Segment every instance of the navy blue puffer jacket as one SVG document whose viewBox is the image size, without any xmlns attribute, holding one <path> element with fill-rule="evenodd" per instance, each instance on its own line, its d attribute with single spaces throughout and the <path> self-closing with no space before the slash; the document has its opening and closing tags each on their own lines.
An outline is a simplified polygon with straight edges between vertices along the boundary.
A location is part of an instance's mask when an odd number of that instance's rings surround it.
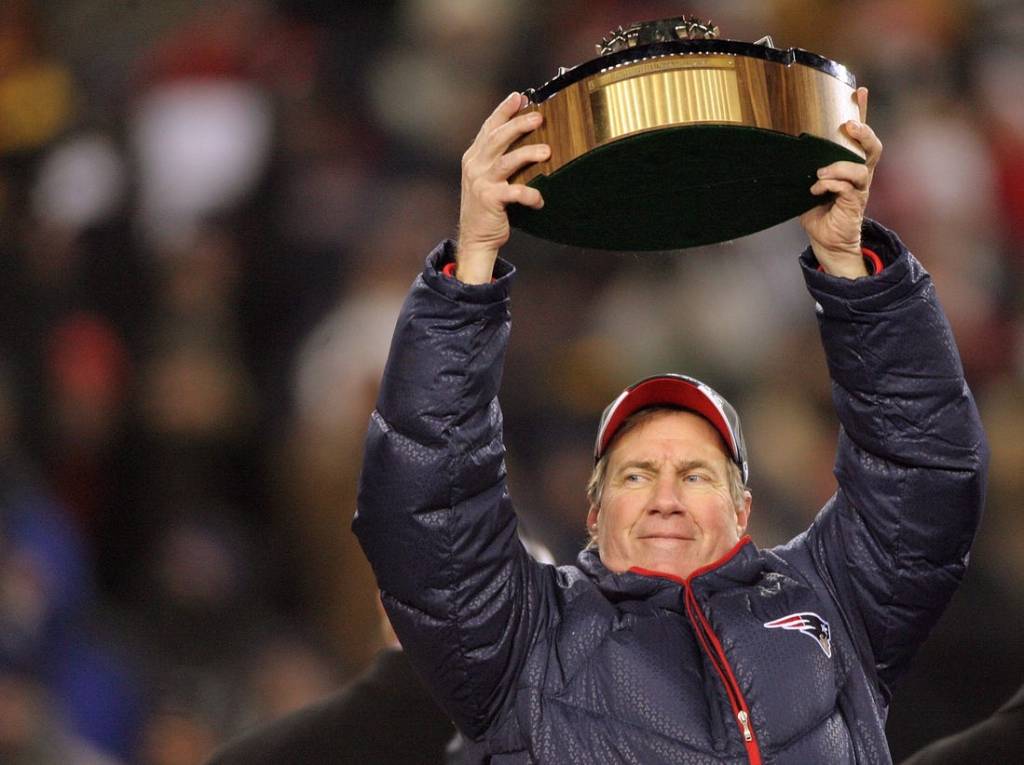
<svg viewBox="0 0 1024 765">
<path fill-rule="evenodd" d="M 451 242 L 438 247 L 415 282 L 399 320 L 376 411 L 371 418 L 354 528 L 374 568 L 387 610 L 405 649 L 457 726 L 487 751 L 493 763 L 888 763 L 884 721 L 892 687 L 961 580 L 983 501 L 986 443 L 946 319 L 936 300 L 930 278 L 892 233 L 868 221 L 863 239 L 888 265 L 880 274 L 851 282 L 818 272 L 809 250 L 800 261 L 815 301 L 841 425 L 835 473 L 840 488 L 807 531 L 783 547 L 762 551 L 745 538 L 724 558 L 683 580 L 606 570 L 595 551 L 582 552 L 576 566 L 550 567 L 532 561 L 517 538 L 515 517 L 506 485 L 498 391 L 509 330 L 508 292 L 513 268 L 499 260 L 494 283 L 468 287 L 438 272 L 452 256 Z"/>
</svg>

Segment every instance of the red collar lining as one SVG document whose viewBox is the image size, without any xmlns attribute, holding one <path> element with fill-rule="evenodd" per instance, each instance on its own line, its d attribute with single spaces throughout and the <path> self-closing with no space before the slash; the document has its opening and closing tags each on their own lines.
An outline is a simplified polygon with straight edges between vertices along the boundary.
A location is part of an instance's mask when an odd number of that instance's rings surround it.
<svg viewBox="0 0 1024 765">
<path fill-rule="evenodd" d="M 630 567 L 627 571 L 645 576 L 667 579 L 683 586 L 687 585 L 695 578 L 711 571 L 725 564 L 737 555 L 744 545 L 751 541 L 750 535 L 744 535 L 731 549 L 717 560 L 696 569 L 685 579 L 677 575 L 636 566 Z"/>
</svg>

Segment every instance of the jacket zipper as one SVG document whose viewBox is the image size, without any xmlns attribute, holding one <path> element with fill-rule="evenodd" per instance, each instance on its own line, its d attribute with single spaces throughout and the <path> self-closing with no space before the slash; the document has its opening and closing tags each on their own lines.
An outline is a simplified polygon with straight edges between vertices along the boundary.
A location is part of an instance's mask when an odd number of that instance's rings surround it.
<svg viewBox="0 0 1024 765">
<path fill-rule="evenodd" d="M 742 728 L 743 735 L 745 743 L 753 741 L 752 733 L 748 721 L 748 715 L 746 711 L 741 710 L 737 715 L 739 721 Z"/>
<path fill-rule="evenodd" d="M 710 625 L 693 592 L 691 582 L 695 577 L 719 567 L 736 555 L 751 539 L 744 535 L 728 553 L 716 561 L 692 572 L 686 579 L 670 574 L 634 566 L 629 570 L 644 575 L 670 579 L 684 587 L 684 606 L 701 646 L 721 680 L 731 707 L 751 765 L 762 765 L 761 755 L 750 716 L 750 710 L 732 671 L 720 642 Z"/>
<path fill-rule="evenodd" d="M 722 681 L 751 765 L 761 765 L 761 754 L 755 737 L 748 706 L 742 694 L 737 681 L 726 658 L 722 647 L 697 601 L 688 580 L 684 585 L 684 604 L 702 647 Z"/>
</svg>

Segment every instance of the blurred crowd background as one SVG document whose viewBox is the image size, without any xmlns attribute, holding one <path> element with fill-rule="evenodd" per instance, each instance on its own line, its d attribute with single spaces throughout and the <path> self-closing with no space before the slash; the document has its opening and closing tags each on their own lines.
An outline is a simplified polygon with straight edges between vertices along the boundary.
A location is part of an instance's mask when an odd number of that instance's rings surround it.
<svg viewBox="0 0 1024 765">
<path fill-rule="evenodd" d="M 868 213 L 898 231 L 934 276 L 986 423 L 993 453 L 987 513 L 968 577 L 893 704 L 888 731 L 896 757 L 989 714 L 1024 680 L 1024 214 L 1024 6 L 1013 0 L 718 0 L 712 3 L 597 0 L 396 0 L 356 4 L 312 0 L 4 0 L 0 4 L 0 762 L 193 765 L 231 734 L 318 699 L 365 668 L 383 642 L 371 574 L 349 530 L 364 430 L 400 301 L 433 244 L 456 233 L 460 156 L 498 100 L 595 55 L 593 44 L 619 23 L 690 13 L 714 19 L 726 37 L 808 48 L 844 63 L 871 89 L 869 121 L 886 143 Z M 762 547 L 782 542 L 804 528 L 835 486 L 831 470 L 837 428 L 812 308 L 795 261 L 805 242 L 795 220 L 739 241 L 678 253 L 634 254 L 575 250 L 515 234 L 505 253 L 520 269 L 513 300 L 515 328 L 502 391 L 512 490 L 526 526 L 562 562 L 571 562 L 584 540 L 584 492 L 597 413 L 623 386 L 645 374 L 672 369 L 707 378 L 742 412 L 752 457 L 753 535 Z"/>
</svg>

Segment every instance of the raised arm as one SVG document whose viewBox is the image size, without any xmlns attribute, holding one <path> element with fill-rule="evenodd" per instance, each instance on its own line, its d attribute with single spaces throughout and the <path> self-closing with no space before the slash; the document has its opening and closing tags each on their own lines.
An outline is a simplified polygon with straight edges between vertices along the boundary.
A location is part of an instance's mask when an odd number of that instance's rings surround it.
<svg viewBox="0 0 1024 765">
<path fill-rule="evenodd" d="M 864 167 L 841 163 L 828 167 L 816 187 L 836 194 L 832 202 L 803 217 L 812 245 L 802 258 L 805 278 L 815 300 L 841 428 L 835 471 L 840 489 L 806 536 L 819 568 L 830 581 L 854 628 L 866 639 L 882 693 L 888 698 L 891 688 L 943 610 L 962 577 L 983 505 L 987 447 L 976 407 L 964 378 L 958 351 L 929 275 L 895 235 L 862 216 L 871 177 L 881 146 L 867 125 L 850 132 L 864 145 L 869 160 Z M 874 275 L 858 277 L 846 268 L 865 267 L 861 246 L 878 254 L 883 269 Z"/>
<path fill-rule="evenodd" d="M 488 119 L 464 160 L 460 250 L 456 275 L 450 274 L 456 246 L 446 241 L 429 256 L 401 311 L 367 437 L 354 529 L 374 569 L 388 615 L 405 650 L 461 731 L 476 737 L 492 726 L 504 709 L 542 613 L 541 583 L 552 575 L 528 558 L 517 536 L 517 525 L 506 485 L 501 413 L 497 398 L 510 327 L 508 295 L 514 269 L 496 254 L 508 236 L 504 205 L 513 200 L 530 203 L 529 189 L 509 185 L 504 179 L 534 155 L 525 147 L 505 155 L 507 147 L 532 124 L 515 115 L 521 103 L 518 95 L 505 101 Z"/>
</svg>

